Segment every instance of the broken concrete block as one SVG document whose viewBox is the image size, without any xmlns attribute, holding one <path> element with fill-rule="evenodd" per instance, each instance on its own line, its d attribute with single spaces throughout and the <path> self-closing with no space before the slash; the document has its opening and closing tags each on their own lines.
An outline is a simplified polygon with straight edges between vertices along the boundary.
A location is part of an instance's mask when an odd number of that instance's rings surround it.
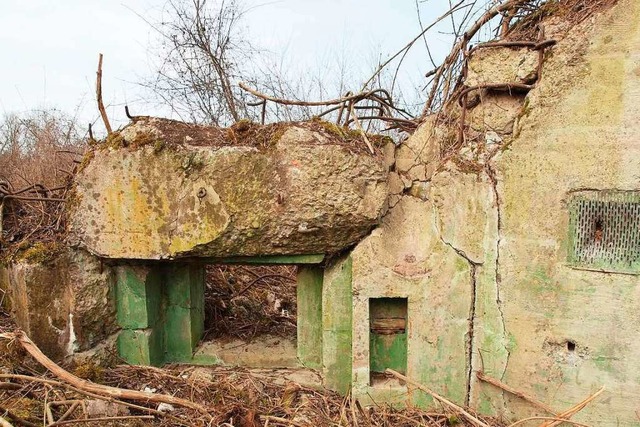
<svg viewBox="0 0 640 427">
<path fill-rule="evenodd" d="M 468 62 L 468 70 L 465 85 L 468 87 L 490 84 L 519 83 L 526 84 L 532 83 L 536 80 L 538 65 L 538 52 L 527 48 L 511 48 L 500 47 L 496 48 L 483 48 L 475 50 Z"/>
<path fill-rule="evenodd" d="M 450 132 L 446 127 L 438 123 L 437 116 L 430 116 L 426 120 L 412 135 L 399 145 L 396 151 L 396 171 L 403 175 L 407 175 L 410 181 L 417 180 L 428 180 L 436 169 L 439 162 L 441 150 L 449 137 Z"/>
<path fill-rule="evenodd" d="M 510 94 L 505 92 L 490 92 L 482 94 L 480 103 L 474 108 L 467 110 L 466 121 L 473 130 L 480 132 L 493 131 L 499 134 L 510 134 L 513 132 L 514 122 L 518 116 L 522 113 L 524 102 L 524 97 L 520 93 L 518 97 L 515 93 Z"/>
<path fill-rule="evenodd" d="M 396 147 L 395 143 L 391 142 L 388 143 L 383 146 L 384 165 L 390 169 L 395 163 L 395 151 Z"/>
<path fill-rule="evenodd" d="M 394 195 L 400 194 L 404 191 L 405 187 L 403 181 L 399 175 L 395 172 L 391 172 L 388 178 L 389 190 L 389 194 Z"/>
<path fill-rule="evenodd" d="M 411 187 L 409 191 L 409 195 L 425 201 L 429 199 L 429 195 L 431 186 L 430 182 L 415 182 Z"/>
<path fill-rule="evenodd" d="M 96 149 L 91 160 L 76 178 L 76 202 L 71 213 L 71 241 L 97 255 L 108 258 L 163 259 L 186 257 L 215 257 L 305 254 L 337 252 L 355 243 L 377 224 L 387 196 L 387 171 L 381 158 L 371 155 L 354 141 L 352 145 L 332 133 L 308 124 L 277 125 L 244 131 L 192 126 L 168 120 L 146 119 L 134 122 L 109 140 L 112 146 Z"/>
<path fill-rule="evenodd" d="M 44 246 L 35 246 L 43 254 L 38 262 L 18 257 L 0 268 L 0 288 L 6 292 L 5 298 L 9 299 L 13 316 L 18 326 L 52 359 L 60 360 L 77 352 L 88 350 L 115 332 L 115 308 L 112 299 L 114 277 L 109 269 L 101 267 L 100 261 L 85 252 L 71 249 L 51 250 L 49 254 Z"/>
</svg>

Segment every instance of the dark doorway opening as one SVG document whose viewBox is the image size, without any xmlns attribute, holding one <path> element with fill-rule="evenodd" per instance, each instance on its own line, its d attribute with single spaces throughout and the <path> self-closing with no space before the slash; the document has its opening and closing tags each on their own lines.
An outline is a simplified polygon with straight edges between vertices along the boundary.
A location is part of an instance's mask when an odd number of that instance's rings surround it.
<svg viewBox="0 0 640 427">
<path fill-rule="evenodd" d="M 289 265 L 260 265 L 212 264 L 206 266 L 205 283 L 205 330 L 201 348 L 208 354 L 215 354 L 220 363 L 254 367 L 291 367 L 297 365 L 297 266 Z"/>
</svg>

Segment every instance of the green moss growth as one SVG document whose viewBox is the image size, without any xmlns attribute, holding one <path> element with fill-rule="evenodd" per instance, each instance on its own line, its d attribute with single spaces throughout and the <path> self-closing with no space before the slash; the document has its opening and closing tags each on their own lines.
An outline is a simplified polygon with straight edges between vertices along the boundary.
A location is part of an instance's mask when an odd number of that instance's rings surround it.
<svg viewBox="0 0 640 427">
<path fill-rule="evenodd" d="M 95 156 L 95 152 L 92 148 L 92 150 L 87 151 L 84 155 L 82 160 L 78 167 L 77 171 L 78 173 L 84 170 L 88 166 Z"/>
<path fill-rule="evenodd" d="M 362 132 L 358 129 L 354 129 L 342 127 L 334 123 L 323 120 L 318 117 L 313 117 L 310 122 L 314 130 L 318 130 L 323 131 L 341 142 L 352 144 L 362 140 Z M 375 148 L 380 149 L 390 142 L 394 142 L 392 138 L 386 135 L 372 134 L 366 133 L 367 138 Z"/>
<path fill-rule="evenodd" d="M 4 407 L 6 407 L 11 413 L 24 420 L 41 419 L 43 416 L 43 406 L 41 401 L 24 397 L 19 397 L 10 397 L 2 402 Z"/>
<path fill-rule="evenodd" d="M 450 415 L 447 419 L 447 425 L 449 426 L 453 426 L 461 424 L 461 422 L 457 415 Z"/>
<path fill-rule="evenodd" d="M 73 374 L 80 378 L 97 383 L 101 383 L 104 379 L 104 368 L 101 367 L 90 362 L 87 362 L 82 364 L 77 365 L 73 371 Z"/>
<path fill-rule="evenodd" d="M 152 132 L 148 131 L 149 132 L 140 132 L 136 133 L 135 137 L 132 141 L 128 141 L 129 145 L 133 148 L 139 148 L 150 145 L 154 146 L 154 152 L 158 153 L 164 149 L 166 145 L 165 141 L 159 138 Z"/>
<path fill-rule="evenodd" d="M 282 137 L 285 134 L 286 130 L 286 126 L 282 125 L 280 126 L 275 127 L 269 139 L 269 145 L 275 145 Z"/>
<path fill-rule="evenodd" d="M 102 147 L 115 149 L 119 149 L 127 146 L 127 143 L 122 135 L 118 132 L 114 132 L 109 134 L 105 140 L 104 144 L 102 144 Z"/>
<path fill-rule="evenodd" d="M 166 144 L 164 141 L 158 139 L 153 143 L 154 149 L 154 153 L 159 153 L 165 148 Z"/>
<path fill-rule="evenodd" d="M 241 119 L 232 126 L 231 129 L 235 132 L 244 132 L 249 130 L 256 125 L 248 119 Z"/>
<path fill-rule="evenodd" d="M 24 261 L 33 264 L 46 264 L 55 260 L 62 252 L 63 246 L 57 242 L 50 242 L 46 243 L 38 242 L 25 249 L 18 249 L 14 261 Z"/>
<path fill-rule="evenodd" d="M 114 132 L 107 137 L 105 141 L 101 146 L 103 148 L 120 149 L 126 147 L 130 147 L 135 149 L 147 146 L 153 146 L 155 153 L 160 153 L 166 146 L 166 142 L 158 137 L 152 132 L 148 131 L 147 132 L 141 131 L 143 132 L 137 132 L 134 138 L 130 141 L 125 139 L 120 132 Z"/>
<path fill-rule="evenodd" d="M 186 156 L 185 156 L 181 163 L 181 168 L 185 173 L 188 177 L 193 172 L 201 170 L 204 165 L 204 161 L 198 152 L 191 152 Z"/>
<path fill-rule="evenodd" d="M 331 135 L 342 139 L 346 139 L 345 129 L 341 127 L 336 124 L 323 120 L 318 117 L 312 117 L 311 123 L 317 125 Z"/>
</svg>

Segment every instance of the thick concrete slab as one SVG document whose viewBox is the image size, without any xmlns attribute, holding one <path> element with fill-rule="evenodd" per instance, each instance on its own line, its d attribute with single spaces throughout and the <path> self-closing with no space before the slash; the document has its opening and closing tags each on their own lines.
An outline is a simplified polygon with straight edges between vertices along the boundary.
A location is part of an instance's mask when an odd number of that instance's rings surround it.
<svg viewBox="0 0 640 427">
<path fill-rule="evenodd" d="M 97 255 L 108 258 L 163 259 L 186 257 L 219 257 L 322 254 L 337 252 L 357 242 L 377 224 L 387 197 L 387 171 L 381 155 L 373 156 L 359 149 L 356 140 L 350 147 L 344 139 L 318 125 L 278 125 L 264 142 L 258 134 L 232 145 L 240 130 L 226 134 L 218 128 L 193 127 L 183 123 L 157 119 L 140 119 L 116 134 L 92 152 L 92 157 L 76 179 L 76 203 L 72 205 L 71 221 L 72 241 Z"/>
</svg>

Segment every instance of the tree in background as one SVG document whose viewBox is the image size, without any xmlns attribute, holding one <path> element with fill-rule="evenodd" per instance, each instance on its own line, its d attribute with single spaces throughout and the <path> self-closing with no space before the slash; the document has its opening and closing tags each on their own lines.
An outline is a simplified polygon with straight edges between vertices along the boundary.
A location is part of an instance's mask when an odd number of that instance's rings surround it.
<svg viewBox="0 0 640 427">
<path fill-rule="evenodd" d="M 64 203 L 70 188 L 71 178 L 86 146 L 85 141 L 74 118 L 56 110 L 40 110 L 21 114 L 6 115 L 0 122 L 0 248 L 6 245 L 11 245 L 17 250 L 23 242 L 35 239 L 42 241 L 55 240 L 55 236 L 65 230 Z"/>
<path fill-rule="evenodd" d="M 155 80 L 143 84 L 149 88 L 166 104 L 170 106 L 179 117 L 196 122 L 222 126 L 228 125 L 248 116 L 246 94 L 237 87 L 237 81 L 249 78 L 247 71 L 242 65 L 251 62 L 256 52 L 251 45 L 240 33 L 240 22 L 244 12 L 236 0 L 224 0 L 214 7 L 205 0 L 169 0 L 166 5 L 166 16 L 160 24 L 149 23 L 160 36 L 160 44 L 156 48 L 161 61 L 158 65 Z"/>
<path fill-rule="evenodd" d="M 456 88 L 466 45 L 490 39 L 508 31 L 510 25 L 523 11 L 527 13 L 538 8 L 541 0 L 449 0 L 444 13 L 432 22 L 423 24 L 421 7 L 432 8 L 430 0 L 414 0 L 417 14 L 416 37 L 396 53 L 384 59 L 379 53 L 371 63 L 369 75 L 353 75 L 344 61 L 337 60 L 337 70 L 316 70 L 304 75 L 290 75 L 285 64 L 292 62 L 284 57 L 274 62 L 267 53 L 255 48 L 242 31 L 242 19 L 246 12 L 241 0 L 167 0 L 162 21 L 158 23 L 147 22 L 159 34 L 159 43 L 151 49 L 160 60 L 156 65 L 156 78 L 143 84 L 150 89 L 183 120 L 226 126 L 243 119 L 269 121 L 307 119 L 317 114 L 350 127 L 356 114 L 346 114 L 349 118 L 340 122 L 342 110 L 333 104 L 309 103 L 309 100 L 346 97 L 386 88 L 384 92 L 356 98 L 352 105 L 355 113 L 368 123 L 382 116 L 382 126 L 374 126 L 374 130 L 381 130 L 395 117 L 405 121 L 414 119 L 422 112 L 437 111 Z M 424 59 L 426 78 L 408 85 L 400 83 L 400 71 L 409 51 L 419 51 Z M 437 55 L 429 44 L 427 36 L 448 34 L 454 47 L 449 56 Z M 238 87 L 240 81 L 273 99 L 294 101 L 289 103 L 265 101 L 265 97 L 253 97 Z"/>
</svg>

